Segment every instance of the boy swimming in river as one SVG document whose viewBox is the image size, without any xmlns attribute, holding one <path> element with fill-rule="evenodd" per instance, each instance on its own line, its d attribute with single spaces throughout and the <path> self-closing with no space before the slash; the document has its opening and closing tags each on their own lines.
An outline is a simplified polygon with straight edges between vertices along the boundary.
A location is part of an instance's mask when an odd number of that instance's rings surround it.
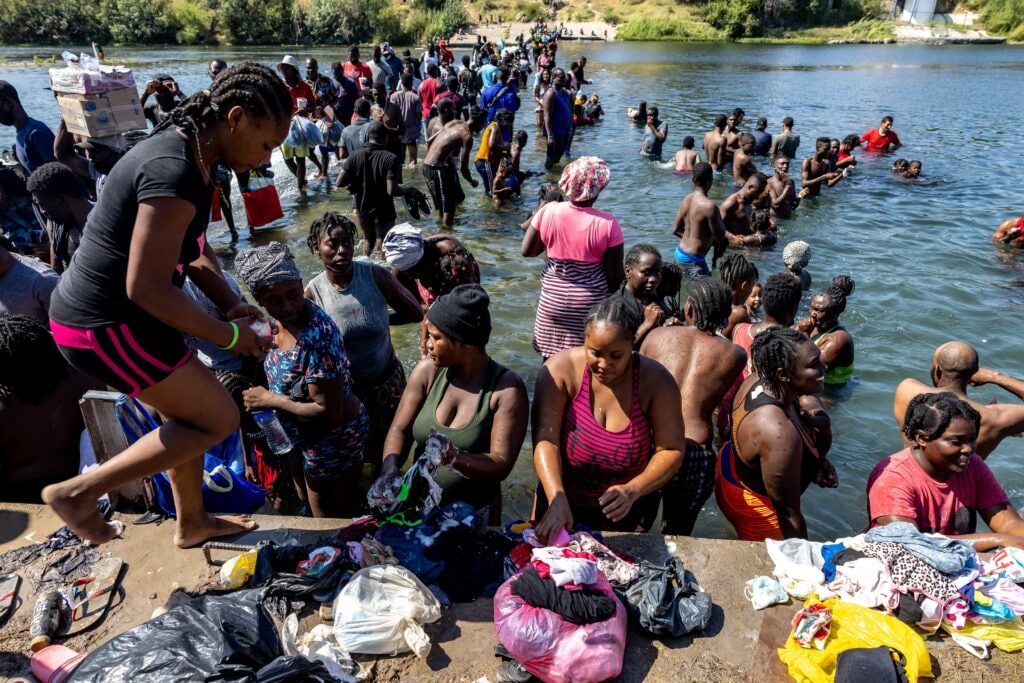
<svg viewBox="0 0 1024 683">
<path fill-rule="evenodd" d="M 909 164 L 908 159 L 900 158 L 895 160 L 891 169 L 893 173 L 901 174 L 901 175 L 907 171 Z"/>
<path fill-rule="evenodd" d="M 692 172 L 693 166 L 701 161 L 700 154 L 694 150 L 694 146 L 695 142 L 693 136 L 686 136 L 683 140 L 683 148 L 674 154 L 675 173 L 679 174 Z"/>
<path fill-rule="evenodd" d="M 902 174 L 902 177 L 906 179 L 915 179 L 919 177 L 922 169 L 922 162 L 919 160 L 911 160 L 906 169 Z"/>
</svg>

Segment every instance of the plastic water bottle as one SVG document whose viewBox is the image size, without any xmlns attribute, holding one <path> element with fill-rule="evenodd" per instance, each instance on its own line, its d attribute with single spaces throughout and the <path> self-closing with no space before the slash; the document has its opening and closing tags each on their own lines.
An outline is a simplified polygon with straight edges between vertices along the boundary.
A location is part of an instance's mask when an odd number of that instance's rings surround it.
<svg viewBox="0 0 1024 683">
<path fill-rule="evenodd" d="M 260 427 L 272 452 L 276 455 L 283 455 L 289 453 L 294 447 L 291 441 L 273 410 L 263 410 L 252 413 L 255 421 Z"/>
<path fill-rule="evenodd" d="M 60 624 L 60 614 L 61 594 L 56 590 L 51 590 L 41 594 L 36 602 L 30 624 L 31 650 L 36 652 L 50 645 L 52 637 L 56 632 Z"/>
</svg>

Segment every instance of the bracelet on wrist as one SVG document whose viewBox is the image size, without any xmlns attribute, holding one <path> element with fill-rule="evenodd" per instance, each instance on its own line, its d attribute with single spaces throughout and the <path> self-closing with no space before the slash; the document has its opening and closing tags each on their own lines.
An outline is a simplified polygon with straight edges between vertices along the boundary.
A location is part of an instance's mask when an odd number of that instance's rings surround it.
<svg viewBox="0 0 1024 683">
<path fill-rule="evenodd" d="M 219 346 L 220 349 L 225 350 L 230 350 L 234 348 L 238 341 L 239 337 L 239 328 L 236 322 L 230 322 L 229 324 L 232 330 L 232 337 L 231 341 L 228 345 L 224 346 Z"/>
</svg>

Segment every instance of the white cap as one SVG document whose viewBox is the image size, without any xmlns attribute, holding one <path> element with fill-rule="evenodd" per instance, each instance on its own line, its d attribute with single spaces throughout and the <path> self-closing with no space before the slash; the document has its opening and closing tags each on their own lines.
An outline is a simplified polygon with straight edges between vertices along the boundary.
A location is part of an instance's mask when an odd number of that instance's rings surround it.
<svg viewBox="0 0 1024 683">
<path fill-rule="evenodd" d="M 280 72 L 280 66 L 285 65 L 291 66 L 298 71 L 301 71 L 300 65 L 298 59 L 291 55 L 285 55 L 282 60 L 278 63 L 277 67 Z"/>
</svg>

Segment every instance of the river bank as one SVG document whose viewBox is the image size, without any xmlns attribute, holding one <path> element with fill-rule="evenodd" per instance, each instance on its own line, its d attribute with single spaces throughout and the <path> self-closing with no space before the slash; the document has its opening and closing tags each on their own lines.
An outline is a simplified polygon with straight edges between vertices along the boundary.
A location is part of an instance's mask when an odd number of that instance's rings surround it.
<svg viewBox="0 0 1024 683">
<path fill-rule="evenodd" d="M 708 683 L 748 681 L 759 683 L 790 680 L 775 651 L 785 643 L 793 615 L 799 607 L 795 601 L 756 612 L 744 596 L 744 583 L 755 576 L 772 574 L 764 544 L 646 534 L 607 534 L 609 547 L 660 564 L 669 556 L 680 557 L 715 602 L 710 624 L 700 635 L 657 639 L 631 625 L 628 631 L 624 670 L 619 683 L 700 681 Z M 176 589 L 193 591 L 208 585 L 219 570 L 207 564 L 201 549 L 177 550 L 173 545 L 174 522 L 134 527 L 129 516 L 120 518 L 128 525 L 124 537 L 102 546 L 101 550 L 126 561 L 122 596 L 95 630 L 62 642 L 65 646 L 87 653 L 113 637 L 150 619 L 153 611 L 165 604 Z M 410 654 L 393 657 L 358 657 L 370 681 L 415 681 L 423 683 L 494 680 L 498 660 L 494 656 L 493 604 L 491 598 L 479 598 L 471 603 L 455 603 L 437 622 L 424 626 L 433 644 L 429 656 L 421 660 Z M 926 641 L 938 680 L 1023 680 L 1022 656 L 995 651 L 990 661 L 977 660 L 946 637 Z M 0 634 L 0 678 L 17 683 L 28 676 L 28 627 L 35 598 L 29 581 L 22 581 L 22 604 Z M 256 516 L 261 528 L 230 541 L 246 545 L 262 541 L 310 543 L 348 524 L 348 520 Z M 25 545 L 25 537 L 40 539 L 60 527 L 60 522 L 46 506 L 8 505 L 0 513 L 0 553 Z M 305 614 L 299 631 L 305 630 L 320 620 L 315 614 Z"/>
</svg>

